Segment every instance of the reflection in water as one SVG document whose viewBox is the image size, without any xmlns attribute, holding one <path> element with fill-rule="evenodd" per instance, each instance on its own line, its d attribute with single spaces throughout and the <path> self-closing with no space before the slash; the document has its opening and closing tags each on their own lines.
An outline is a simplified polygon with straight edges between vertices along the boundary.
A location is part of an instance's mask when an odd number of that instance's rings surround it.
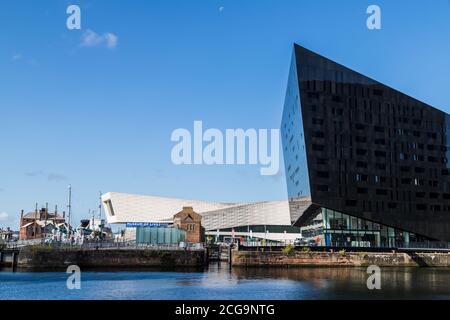
<svg viewBox="0 0 450 320">
<path fill-rule="evenodd" d="M 412 268 L 383 268 L 381 276 L 381 290 L 368 290 L 366 284 L 368 276 L 365 268 L 348 268 L 344 267 L 334 268 L 261 268 L 253 269 L 237 268 L 229 269 L 227 264 L 216 264 L 203 271 L 196 270 L 186 271 L 134 271 L 82 272 L 82 290 L 67 290 L 66 285 L 67 275 L 63 272 L 44 272 L 40 273 L 20 272 L 0 272 L 0 300 L 5 299 L 186 299 L 259 300 L 277 299 L 286 300 L 317 299 L 450 299 L 450 269 Z"/>
<path fill-rule="evenodd" d="M 347 298 L 347 295 L 358 294 L 362 294 L 360 298 L 439 298 L 450 298 L 450 269 L 438 268 L 433 269 L 427 268 L 382 268 L 381 278 L 382 290 L 371 292 L 375 294 L 369 294 L 367 289 L 366 282 L 369 276 L 366 268 L 330 268 L 326 267 L 314 268 L 307 268 L 294 268 L 286 269 L 282 268 L 276 269 L 271 268 L 243 269 L 233 269 L 233 273 L 239 278 L 246 279 L 262 279 L 266 278 L 275 279 L 284 279 L 308 284 L 315 289 L 327 291 L 330 295 L 330 298 Z"/>
</svg>

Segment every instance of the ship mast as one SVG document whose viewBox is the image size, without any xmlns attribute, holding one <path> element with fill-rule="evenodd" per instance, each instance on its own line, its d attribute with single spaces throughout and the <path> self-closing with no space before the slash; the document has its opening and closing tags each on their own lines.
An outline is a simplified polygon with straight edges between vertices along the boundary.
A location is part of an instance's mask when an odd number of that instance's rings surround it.
<svg viewBox="0 0 450 320">
<path fill-rule="evenodd" d="M 71 194 L 72 188 L 70 184 L 68 187 L 68 203 L 67 207 L 68 211 L 68 229 L 67 231 L 68 237 L 70 240 L 71 232 L 70 228 L 71 218 L 71 199 L 72 195 Z"/>
</svg>

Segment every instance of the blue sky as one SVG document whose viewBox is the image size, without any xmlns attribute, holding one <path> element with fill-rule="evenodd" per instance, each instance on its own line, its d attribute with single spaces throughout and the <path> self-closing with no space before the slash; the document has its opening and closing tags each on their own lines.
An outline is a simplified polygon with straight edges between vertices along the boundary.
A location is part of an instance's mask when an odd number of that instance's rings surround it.
<svg viewBox="0 0 450 320">
<path fill-rule="evenodd" d="M 295 42 L 450 113 L 450 0 L 418 1 L 324 1 L 207 0 L 201 1 L 120 1 L 116 0 L 78 1 L 49 0 L 45 1 L 3 0 L 0 7 L 0 136 L 1 145 L 0 180 L 0 226 L 17 227 L 20 210 L 31 211 L 35 203 L 66 206 L 67 184 L 73 185 L 73 207 L 76 220 L 88 215 L 88 210 L 97 208 L 99 191 L 114 191 L 219 201 L 247 201 L 286 198 L 284 175 L 265 177 L 259 176 L 259 166 L 173 166 L 170 157 L 172 131 L 177 128 L 192 128 L 194 120 L 202 120 L 206 128 L 279 128 L 292 47 Z M 366 28 L 366 8 L 371 4 L 380 5 L 382 12 L 382 30 L 371 31 Z M 79 4 L 82 11 L 82 30 L 66 29 L 66 7 L 71 4 Z M 114 41 L 107 40 L 106 34 L 114 36 Z"/>
</svg>

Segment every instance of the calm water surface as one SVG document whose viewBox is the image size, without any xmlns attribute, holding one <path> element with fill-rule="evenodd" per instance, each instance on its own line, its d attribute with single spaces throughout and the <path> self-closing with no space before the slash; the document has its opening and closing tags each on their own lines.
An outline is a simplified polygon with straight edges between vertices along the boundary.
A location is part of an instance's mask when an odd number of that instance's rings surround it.
<svg viewBox="0 0 450 320">
<path fill-rule="evenodd" d="M 81 272 L 81 290 L 67 290 L 66 283 L 68 275 L 64 272 L 0 272 L 0 300 L 11 299 L 73 299 L 108 300 L 123 299 L 166 300 L 189 299 L 255 300 L 350 299 L 450 299 L 450 269 L 390 268 L 382 269 L 382 290 L 368 291 L 366 284 L 368 276 L 365 268 L 307 268 L 285 269 L 229 269 L 225 264 L 211 265 L 206 271 L 176 272 L 144 271 L 140 272 Z"/>
</svg>

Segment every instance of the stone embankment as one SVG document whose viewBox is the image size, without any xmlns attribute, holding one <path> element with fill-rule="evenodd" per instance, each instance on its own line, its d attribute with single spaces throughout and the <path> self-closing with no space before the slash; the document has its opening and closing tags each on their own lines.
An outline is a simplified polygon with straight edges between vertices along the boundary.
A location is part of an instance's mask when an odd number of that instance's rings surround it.
<svg viewBox="0 0 450 320">
<path fill-rule="evenodd" d="M 175 250 L 157 250 L 135 249 L 101 249 L 97 250 L 74 248 L 57 248 L 34 246 L 20 249 L 16 257 L 15 266 L 19 268 L 34 269 L 40 269 L 65 268 L 70 265 L 76 265 L 82 268 L 135 268 L 158 267 L 172 268 L 185 267 L 200 267 L 204 265 L 205 261 L 205 252 L 202 250 L 195 251 Z"/>
<path fill-rule="evenodd" d="M 359 267 L 363 266 L 376 265 L 380 267 L 418 267 L 450 267 L 450 253 L 436 253 L 432 252 L 422 253 L 386 252 L 387 253 L 367 252 L 304 252 L 296 251 L 289 253 L 264 251 L 239 251 L 233 250 L 232 255 L 232 265 L 242 267 L 285 267 L 308 266 L 324 266 L 328 267 L 339 266 L 352 266 Z"/>
</svg>

